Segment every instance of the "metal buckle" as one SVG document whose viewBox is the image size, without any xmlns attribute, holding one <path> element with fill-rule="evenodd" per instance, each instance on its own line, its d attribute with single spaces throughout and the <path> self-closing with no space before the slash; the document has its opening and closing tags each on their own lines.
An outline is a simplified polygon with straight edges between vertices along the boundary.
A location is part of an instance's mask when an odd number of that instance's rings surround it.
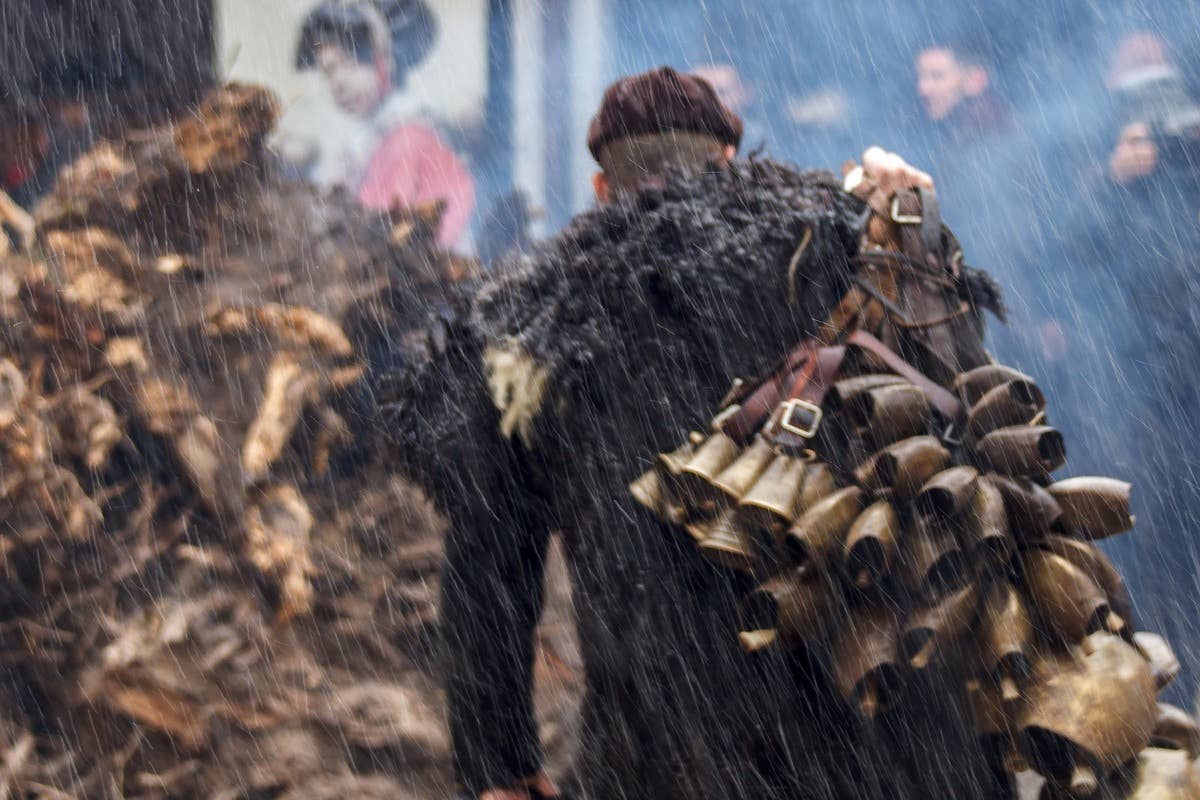
<svg viewBox="0 0 1200 800">
<path fill-rule="evenodd" d="M 900 199 L 899 195 L 893 195 L 890 206 L 890 214 L 891 220 L 897 224 L 904 225 L 920 225 L 923 221 L 923 215 L 905 215 L 900 213 L 899 205 Z"/>
<path fill-rule="evenodd" d="M 821 407 L 811 402 L 799 399 L 790 399 L 781 405 L 781 412 L 779 416 L 778 427 L 782 430 L 805 439 L 810 439 L 815 437 L 823 418 L 823 411 Z M 802 409 L 810 413 L 811 420 L 806 428 L 793 424 L 791 418 L 797 409 Z"/>
<path fill-rule="evenodd" d="M 955 432 L 955 422 L 951 421 L 947 426 L 941 438 L 944 443 L 954 447 L 961 446 L 964 442 L 961 434 Z"/>
</svg>

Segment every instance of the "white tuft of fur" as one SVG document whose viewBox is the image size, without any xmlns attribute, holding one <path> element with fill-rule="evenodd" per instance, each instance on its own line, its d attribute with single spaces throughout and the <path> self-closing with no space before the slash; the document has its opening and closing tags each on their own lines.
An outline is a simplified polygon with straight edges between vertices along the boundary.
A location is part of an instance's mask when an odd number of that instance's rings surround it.
<svg viewBox="0 0 1200 800">
<path fill-rule="evenodd" d="M 527 446 L 532 444 L 532 422 L 540 411 L 547 387 L 549 372 L 545 366 L 539 364 L 516 343 L 511 341 L 502 346 L 489 346 L 483 354 L 483 362 L 493 403 L 501 413 L 500 430 L 506 438 L 511 438 L 515 432 Z"/>
</svg>

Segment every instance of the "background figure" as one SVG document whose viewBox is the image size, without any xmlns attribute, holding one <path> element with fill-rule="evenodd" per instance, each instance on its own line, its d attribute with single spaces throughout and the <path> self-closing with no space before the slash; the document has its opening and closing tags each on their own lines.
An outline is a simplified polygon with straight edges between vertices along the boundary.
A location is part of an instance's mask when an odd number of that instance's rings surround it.
<svg viewBox="0 0 1200 800">
<path fill-rule="evenodd" d="M 757 116 L 759 111 L 755 87 L 749 82 L 736 66 L 727 62 L 716 61 L 697 65 L 691 70 L 692 74 L 710 84 L 722 104 L 742 118 L 744 126 L 744 139 L 750 150 L 766 144 L 767 127 Z"/>
<path fill-rule="evenodd" d="M 365 207 L 382 210 L 437 201 L 447 204 L 438 238 L 445 247 L 459 243 L 470 219 L 475 199 L 474 181 L 467 167 L 426 120 L 420 108 L 403 92 L 408 72 L 425 58 L 437 37 L 437 21 L 421 0 L 343 1 L 331 0 L 316 7 L 305 21 L 297 52 L 297 68 L 319 68 L 328 82 L 335 103 L 362 124 L 339 142 L 328 143 L 309 167 L 309 178 L 322 187 L 344 186 L 355 194 Z"/>
<path fill-rule="evenodd" d="M 1082 323 L 1114 365 L 1103 379 L 1107 405 L 1095 409 L 1102 422 L 1098 435 L 1118 439 L 1130 462 L 1130 478 L 1136 486 L 1135 509 L 1146 533 L 1113 545 L 1131 583 L 1143 624 L 1164 631 L 1185 661 L 1185 684 L 1176 690 L 1177 700 L 1189 702 L 1196 685 L 1193 673 L 1200 650 L 1200 635 L 1192 608 L 1197 589 L 1195 528 L 1200 516 L 1200 460 L 1195 447 L 1196 418 L 1200 413 L 1195 353 L 1200 346 L 1200 293 L 1197 289 L 1200 235 L 1200 108 L 1163 38 L 1144 29 L 1127 35 L 1117 41 L 1105 79 L 1113 99 L 1107 150 L 1100 153 L 1084 184 L 1086 191 L 1079 212 L 1090 219 L 1089 236 L 1076 236 L 1071 261 L 1077 265 L 1076 282 L 1094 285 L 1100 301 Z M 1073 231 L 1085 231 L 1085 225 L 1070 225 Z"/>
<path fill-rule="evenodd" d="M 914 60 L 915 86 L 926 123 L 916 131 L 918 139 L 911 150 L 937 179 L 943 215 L 959 237 L 968 262 L 988 269 L 1004 288 L 1010 324 L 993 328 L 990 345 L 1002 361 L 1018 364 L 1039 376 L 1059 398 L 1063 393 L 1054 377 L 1065 352 L 1066 341 L 1056 305 L 1037 265 L 1044 257 L 1042 237 L 1031 201 L 1036 187 L 1043 183 L 1033 143 L 996 85 L 997 67 L 986 46 L 966 40 L 938 41 L 919 50 Z"/>
</svg>

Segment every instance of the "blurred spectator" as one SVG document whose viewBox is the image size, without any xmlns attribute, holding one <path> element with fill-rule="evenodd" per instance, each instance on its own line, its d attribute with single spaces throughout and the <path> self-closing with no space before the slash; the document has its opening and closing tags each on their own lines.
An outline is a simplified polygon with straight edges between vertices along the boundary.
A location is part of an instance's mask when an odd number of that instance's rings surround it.
<svg viewBox="0 0 1200 800">
<path fill-rule="evenodd" d="M 928 47 L 919 53 L 916 60 L 917 90 L 929 119 L 940 124 L 952 138 L 972 137 L 982 132 L 1003 132 L 1011 127 L 1011 116 L 993 90 L 989 68 L 980 53 L 964 46 L 939 44 Z"/>
<path fill-rule="evenodd" d="M 721 103 L 734 112 L 740 115 L 747 110 L 754 98 L 754 91 L 743 79 L 735 67 L 727 63 L 712 63 L 696 66 L 691 70 L 692 74 L 708 82 L 716 92 Z"/>
<path fill-rule="evenodd" d="M 353 135 L 327 144 L 311 167 L 309 177 L 320 186 L 344 186 L 355 192 L 363 206 L 383 210 L 441 200 L 447 204 L 438 239 L 448 247 L 460 241 L 470 219 L 475 199 L 474 180 L 461 159 L 447 145 L 414 102 L 403 91 L 409 71 L 427 56 L 437 36 L 437 20 L 421 0 L 327 0 L 316 7 L 305 19 L 297 52 L 298 68 L 318 68 L 328 82 L 335 103 L 363 124 Z"/>
<path fill-rule="evenodd" d="M 768 124 L 761 114 L 758 95 L 755 87 L 736 66 L 727 62 L 716 61 L 693 66 L 689 71 L 694 75 L 708 82 L 713 88 L 722 104 L 743 118 L 745 132 L 743 138 L 747 151 L 760 147 L 772 139 Z"/>
<path fill-rule="evenodd" d="M 944 206 L 965 218 L 984 190 L 989 194 L 1011 174 L 1002 171 L 1027 154 L 1027 142 L 1017 127 L 1011 109 L 999 96 L 992 84 L 992 68 L 982 51 L 967 44 L 938 43 L 921 50 L 915 59 L 916 87 L 928 124 L 922 131 Z"/>
<path fill-rule="evenodd" d="M 968 262 L 989 270 L 1003 286 L 1010 313 L 1010 325 L 993 329 L 992 346 L 1001 358 L 1045 375 L 1051 368 L 1046 364 L 1062 359 L 1067 343 L 1042 272 L 1035 267 L 1039 222 L 1030 211 L 1029 193 L 1034 180 L 1036 159 L 1033 144 L 1017 121 L 1009 104 L 1000 95 L 994 81 L 996 70 L 986 47 L 963 40 L 955 42 L 936 42 L 919 51 L 914 60 L 916 89 L 927 123 L 919 132 L 922 141 L 912 148 L 914 159 L 926 154 L 926 167 L 936 178 L 943 216 L 961 239 Z"/>
<path fill-rule="evenodd" d="M 1067 229 L 1090 231 L 1073 246 L 1074 282 L 1097 297 L 1082 323 L 1103 360 L 1112 362 L 1107 372 L 1091 367 L 1103 391 L 1090 412 L 1100 420 L 1097 435 L 1113 440 L 1105 448 L 1117 454 L 1134 485 L 1139 534 L 1112 546 L 1138 600 L 1139 625 L 1166 634 L 1184 661 L 1184 679 L 1174 690 L 1173 701 L 1190 700 L 1200 648 L 1200 629 L 1192 609 L 1198 588 L 1194 565 L 1200 557 L 1193 530 L 1200 521 L 1200 456 L 1194 444 L 1196 419 L 1200 418 L 1200 378 L 1194 360 L 1200 337 L 1200 110 L 1163 38 L 1149 31 L 1135 31 L 1117 41 L 1105 77 L 1115 114 L 1108 135 L 1108 151 L 1100 153 L 1082 183 L 1084 190 L 1077 211 L 1089 224 L 1069 224 Z"/>
<path fill-rule="evenodd" d="M 1142 31 L 1124 37 L 1118 45 L 1108 76 L 1108 81 L 1122 130 L 1108 161 L 1109 177 L 1117 183 L 1130 188 L 1140 180 L 1157 176 L 1173 180 L 1195 183 L 1200 164 L 1195 157 L 1200 156 L 1200 106 L 1191 95 L 1180 70 L 1168 54 L 1166 44 L 1153 33 Z"/>
</svg>

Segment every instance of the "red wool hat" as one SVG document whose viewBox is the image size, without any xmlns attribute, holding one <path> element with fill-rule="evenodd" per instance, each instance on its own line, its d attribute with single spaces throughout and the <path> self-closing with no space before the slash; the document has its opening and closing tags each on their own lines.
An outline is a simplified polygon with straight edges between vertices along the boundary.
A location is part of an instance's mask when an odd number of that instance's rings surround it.
<svg viewBox="0 0 1200 800">
<path fill-rule="evenodd" d="M 590 122 L 588 134 L 588 148 L 597 161 L 603 148 L 612 141 L 625 137 L 681 131 L 710 135 L 723 143 L 738 146 L 743 132 L 742 119 L 722 104 L 711 85 L 704 79 L 665 67 L 618 80 L 606 90 L 599 110 Z"/>
</svg>

